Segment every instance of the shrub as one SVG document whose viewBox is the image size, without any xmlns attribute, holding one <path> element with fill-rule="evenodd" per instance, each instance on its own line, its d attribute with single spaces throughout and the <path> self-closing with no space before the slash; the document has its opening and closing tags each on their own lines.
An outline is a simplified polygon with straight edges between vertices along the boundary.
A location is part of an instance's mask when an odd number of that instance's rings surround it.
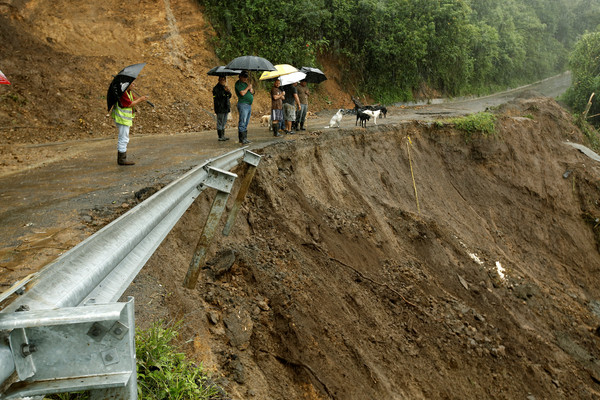
<svg viewBox="0 0 600 400">
<path fill-rule="evenodd" d="M 179 323 L 167 328 L 163 322 L 159 321 L 153 324 L 151 328 L 144 331 L 136 330 L 136 341 L 138 400 L 159 400 L 173 399 L 216 400 L 224 398 L 224 393 L 222 389 L 214 384 L 210 378 L 204 371 L 202 365 L 198 366 L 188 361 L 183 353 L 178 352 L 176 347 L 172 343 L 178 335 Z M 46 398 L 61 400 L 88 400 L 90 395 L 86 392 L 53 395 Z"/>
<path fill-rule="evenodd" d="M 436 122 L 437 126 L 451 125 L 465 133 L 467 142 L 471 138 L 473 134 L 478 132 L 485 136 L 495 135 L 496 131 L 495 123 L 497 118 L 494 114 L 487 112 L 481 112 L 474 114 L 450 119 L 440 120 Z"/>
</svg>

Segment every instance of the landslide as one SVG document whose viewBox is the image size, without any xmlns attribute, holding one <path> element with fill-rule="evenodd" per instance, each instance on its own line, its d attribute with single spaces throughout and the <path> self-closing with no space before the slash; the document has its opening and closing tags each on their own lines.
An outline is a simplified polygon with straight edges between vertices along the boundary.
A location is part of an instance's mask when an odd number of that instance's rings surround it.
<svg viewBox="0 0 600 400">
<path fill-rule="evenodd" d="M 267 147 L 231 236 L 216 238 L 195 290 L 184 289 L 181 285 L 215 193 L 208 190 L 201 195 L 150 260 L 126 294 L 135 296 L 139 324 L 159 318 L 183 321 L 181 341 L 189 356 L 205 365 L 234 399 L 595 399 L 600 396 L 599 329 L 600 307 L 598 235 L 599 165 L 563 142 L 582 142 L 581 132 L 571 124 L 571 117 L 551 98 L 518 99 L 497 109 L 497 134 L 468 136 L 448 125 L 411 121 L 392 126 L 332 131 Z"/>
<path fill-rule="evenodd" d="M 584 141 L 564 110 L 551 99 L 525 99 L 500 109 L 497 136 L 467 138 L 461 132 L 431 123 L 411 122 L 362 130 L 314 132 L 309 136 L 260 149 L 264 156 L 231 236 L 215 240 L 195 291 L 180 287 L 215 193 L 205 191 L 155 253 L 125 295 L 136 296 L 136 321 L 142 329 L 154 320 L 183 321 L 180 342 L 187 354 L 209 370 L 235 399 L 385 399 L 480 398 L 591 399 L 600 397 L 598 270 L 598 166 L 562 141 Z M 17 169 L 30 158 L 56 157 L 50 153 L 25 153 L 22 144 L 114 137 L 114 128 L 105 108 L 105 91 L 113 75 L 128 64 L 147 62 L 137 90 L 148 95 L 156 107 L 142 106 L 132 136 L 214 129 L 210 91 L 216 80 L 205 75 L 211 67 L 228 62 L 216 58 L 209 41 L 215 34 L 195 0 L 156 1 L 10 0 L 0 2 L 0 68 L 13 83 L 0 89 L 0 167 Z M 312 104 L 313 109 L 351 107 L 333 66 L 325 63 L 322 67 L 330 79 L 320 86 Z M 257 96 L 253 117 L 266 113 L 269 106 L 265 94 Z"/>
</svg>

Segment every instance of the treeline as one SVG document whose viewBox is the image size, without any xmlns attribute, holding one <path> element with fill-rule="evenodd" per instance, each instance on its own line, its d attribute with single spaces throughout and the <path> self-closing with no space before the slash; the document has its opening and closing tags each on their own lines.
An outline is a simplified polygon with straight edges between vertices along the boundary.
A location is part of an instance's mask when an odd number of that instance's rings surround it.
<svg viewBox="0 0 600 400">
<path fill-rule="evenodd" d="M 318 56 L 324 54 L 338 62 L 348 88 L 374 96 L 377 100 L 385 103 L 412 99 L 413 93 L 421 87 L 433 88 L 449 96 L 488 92 L 537 80 L 566 70 L 570 51 L 582 32 L 595 30 L 600 20 L 600 0 L 290 0 L 286 2 L 271 0 L 245 0 L 226 2 L 219 0 L 198 0 L 204 7 L 218 35 L 214 43 L 218 56 L 225 61 L 244 54 L 260 55 L 275 63 L 288 63 L 298 66 L 318 66 Z"/>
<path fill-rule="evenodd" d="M 584 34 L 578 41 L 571 55 L 569 62 L 569 66 L 572 73 L 572 85 L 564 96 L 566 103 L 572 107 L 572 109 L 582 117 L 581 122 L 585 120 L 591 123 L 596 127 L 600 126 L 600 28 L 597 31 Z"/>
</svg>

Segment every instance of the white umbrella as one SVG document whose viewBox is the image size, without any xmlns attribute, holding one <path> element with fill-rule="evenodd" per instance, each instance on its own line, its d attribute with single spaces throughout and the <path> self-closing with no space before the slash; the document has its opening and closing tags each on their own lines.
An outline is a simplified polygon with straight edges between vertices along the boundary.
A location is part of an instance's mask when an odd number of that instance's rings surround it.
<svg viewBox="0 0 600 400">
<path fill-rule="evenodd" d="M 288 85 L 303 80 L 306 76 L 306 74 L 302 72 L 294 72 L 292 73 L 280 76 L 279 78 L 281 82 L 281 86 Z"/>
</svg>

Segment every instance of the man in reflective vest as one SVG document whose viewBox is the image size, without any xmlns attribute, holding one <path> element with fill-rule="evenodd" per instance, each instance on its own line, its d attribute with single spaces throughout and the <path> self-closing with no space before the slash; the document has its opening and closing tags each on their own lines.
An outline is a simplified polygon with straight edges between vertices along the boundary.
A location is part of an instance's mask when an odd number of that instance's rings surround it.
<svg viewBox="0 0 600 400">
<path fill-rule="evenodd" d="M 131 91 L 135 83 L 135 81 L 130 84 L 116 103 L 111 115 L 115 121 L 118 131 L 118 141 L 117 146 L 118 154 L 117 161 L 118 165 L 134 165 L 135 163 L 131 161 L 127 161 L 127 145 L 129 141 L 129 132 L 130 128 L 133 124 L 134 112 L 134 106 L 142 102 L 147 100 L 147 96 L 143 96 L 136 98 Z"/>
</svg>

